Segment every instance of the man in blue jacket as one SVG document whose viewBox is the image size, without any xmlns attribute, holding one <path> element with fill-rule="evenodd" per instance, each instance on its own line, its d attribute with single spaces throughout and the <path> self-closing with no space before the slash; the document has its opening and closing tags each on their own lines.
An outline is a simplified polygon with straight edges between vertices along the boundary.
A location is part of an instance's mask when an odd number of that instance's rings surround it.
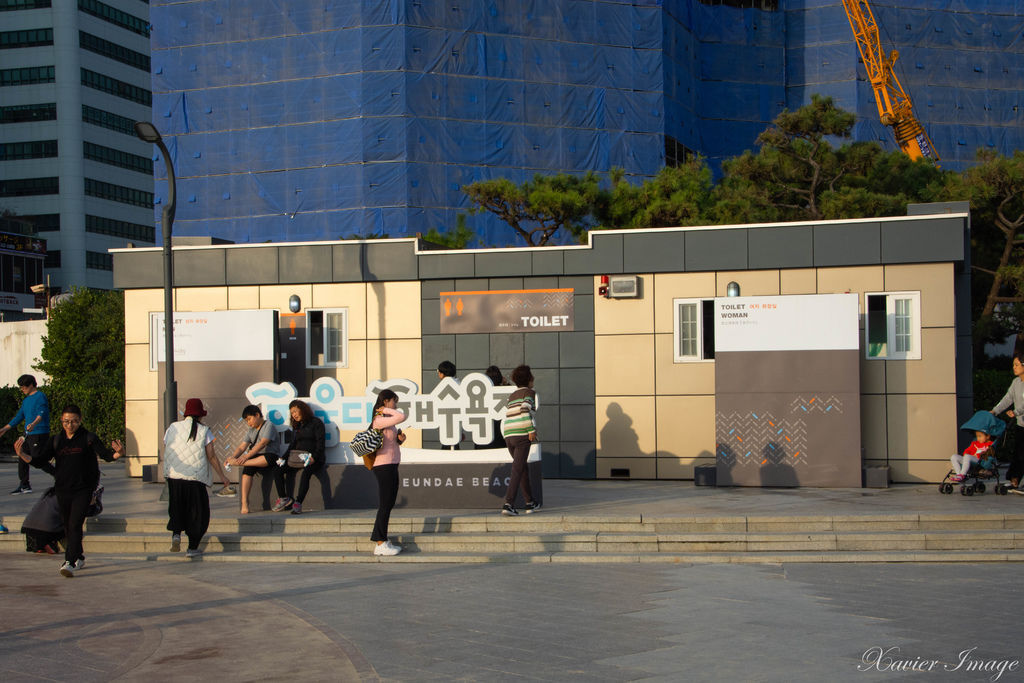
<svg viewBox="0 0 1024 683">
<path fill-rule="evenodd" d="M 22 447 L 24 452 L 31 457 L 36 456 L 50 432 L 50 412 L 47 398 L 38 388 L 34 376 L 26 374 L 18 378 L 17 383 L 25 397 L 17 413 L 9 423 L 0 428 L 0 437 L 24 420 L 26 437 Z M 32 493 L 30 482 L 28 463 L 19 458 L 18 465 L 19 485 L 15 490 L 11 491 L 11 495 Z"/>
</svg>

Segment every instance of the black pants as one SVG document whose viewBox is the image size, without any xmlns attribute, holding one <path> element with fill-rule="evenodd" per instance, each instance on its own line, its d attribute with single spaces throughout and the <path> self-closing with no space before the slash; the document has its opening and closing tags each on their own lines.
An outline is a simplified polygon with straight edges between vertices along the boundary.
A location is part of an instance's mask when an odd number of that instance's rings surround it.
<svg viewBox="0 0 1024 683">
<path fill-rule="evenodd" d="M 26 435 L 22 448 L 24 453 L 33 458 L 37 455 L 45 441 L 47 435 L 43 434 L 33 434 L 31 435 Z M 18 470 L 19 486 L 24 487 L 30 487 L 30 464 L 18 458 Z"/>
<path fill-rule="evenodd" d="M 532 441 L 526 436 L 511 436 L 506 438 L 506 444 L 513 459 L 510 480 L 505 499 L 506 504 L 513 505 L 520 487 L 524 496 L 524 503 L 534 502 L 527 467 L 527 460 Z"/>
<path fill-rule="evenodd" d="M 202 482 L 187 480 L 167 478 L 169 500 L 168 507 L 169 521 L 166 528 L 173 533 L 179 534 L 183 532 L 188 536 L 188 549 L 197 549 L 208 528 L 210 520 L 210 510 L 207 486 Z"/>
<path fill-rule="evenodd" d="M 294 496 L 295 502 L 302 503 L 307 494 L 312 476 L 316 474 L 323 469 L 325 461 L 314 461 L 306 467 L 300 469 L 285 466 L 286 471 L 284 475 L 286 480 L 285 492 L 290 498 L 294 489 L 294 482 L 300 471 L 298 494 Z"/>
<path fill-rule="evenodd" d="M 282 467 L 276 465 L 276 460 L 276 456 L 271 456 L 275 461 L 265 467 L 249 466 L 243 466 L 242 475 L 255 477 L 260 476 L 271 477 L 274 483 L 278 498 L 284 498 L 287 494 L 285 475 Z M 269 509 L 271 505 L 267 505 L 265 500 L 265 509 Z"/>
<path fill-rule="evenodd" d="M 1018 480 L 1018 484 L 1024 474 L 1024 428 L 1019 425 L 1014 425 L 1015 446 L 1006 475 L 1006 480 Z"/>
<path fill-rule="evenodd" d="M 371 537 L 371 541 L 388 541 L 388 527 L 391 512 L 396 502 L 399 485 L 398 464 L 387 464 L 373 467 L 372 471 L 378 481 L 379 500 L 377 513 Z"/>
<path fill-rule="evenodd" d="M 73 563 L 84 557 L 83 543 L 84 529 L 84 520 L 92 499 L 93 489 L 88 489 L 69 491 L 57 490 L 57 498 L 66 535 L 65 561 Z"/>
</svg>

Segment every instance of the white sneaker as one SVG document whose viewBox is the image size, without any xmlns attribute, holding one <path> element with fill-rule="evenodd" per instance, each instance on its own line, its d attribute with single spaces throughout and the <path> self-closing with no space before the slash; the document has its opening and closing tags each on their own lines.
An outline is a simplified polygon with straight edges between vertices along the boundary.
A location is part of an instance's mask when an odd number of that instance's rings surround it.
<svg viewBox="0 0 1024 683">
<path fill-rule="evenodd" d="M 403 547 L 399 543 L 395 543 L 390 539 L 384 542 L 399 551 L 403 551 Z"/>
<path fill-rule="evenodd" d="M 74 564 L 75 571 L 83 569 L 85 564 L 85 557 L 80 557 Z"/>
<path fill-rule="evenodd" d="M 393 556 L 400 553 L 401 549 L 396 547 L 385 541 L 386 542 L 376 545 L 374 551 L 374 555 L 379 556 Z"/>
<path fill-rule="evenodd" d="M 181 535 L 177 533 L 172 534 L 171 546 L 170 547 L 170 552 L 180 552 Z"/>
<path fill-rule="evenodd" d="M 75 565 L 65 560 L 60 567 L 59 572 L 63 577 L 72 578 L 76 569 Z"/>
</svg>

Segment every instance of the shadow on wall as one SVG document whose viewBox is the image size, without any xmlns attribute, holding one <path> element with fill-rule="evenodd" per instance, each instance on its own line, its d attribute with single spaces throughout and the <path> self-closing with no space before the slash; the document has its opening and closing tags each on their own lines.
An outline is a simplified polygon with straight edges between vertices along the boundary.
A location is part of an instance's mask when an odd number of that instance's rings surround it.
<svg viewBox="0 0 1024 683">
<path fill-rule="evenodd" d="M 759 473 L 762 487 L 798 487 L 800 483 L 795 468 L 787 463 L 787 449 L 782 445 L 776 442 L 769 442 L 762 450 L 762 462 Z"/>
<path fill-rule="evenodd" d="M 633 419 L 625 413 L 619 404 L 614 402 L 608 405 L 606 413 L 607 421 L 600 434 L 602 451 L 609 456 L 618 458 L 650 456 L 654 454 L 644 453 L 639 447 L 637 434 L 633 427 Z"/>
</svg>

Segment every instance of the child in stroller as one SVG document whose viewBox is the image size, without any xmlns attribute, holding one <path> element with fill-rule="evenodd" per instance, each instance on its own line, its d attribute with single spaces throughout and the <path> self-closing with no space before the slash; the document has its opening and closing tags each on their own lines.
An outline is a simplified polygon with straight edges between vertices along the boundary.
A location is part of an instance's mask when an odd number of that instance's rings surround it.
<svg viewBox="0 0 1024 683">
<path fill-rule="evenodd" d="M 951 494 L 955 484 L 960 484 L 960 494 L 967 496 L 985 493 L 986 487 L 983 481 L 995 480 L 995 490 L 998 495 L 1006 495 L 1008 488 L 999 481 L 998 463 L 995 456 L 995 440 L 1005 431 L 1005 423 L 986 411 L 978 411 L 972 418 L 962 425 L 960 429 L 974 432 L 975 438 L 962 454 L 953 454 L 950 459 L 952 467 L 938 487 L 942 494 Z"/>
</svg>

